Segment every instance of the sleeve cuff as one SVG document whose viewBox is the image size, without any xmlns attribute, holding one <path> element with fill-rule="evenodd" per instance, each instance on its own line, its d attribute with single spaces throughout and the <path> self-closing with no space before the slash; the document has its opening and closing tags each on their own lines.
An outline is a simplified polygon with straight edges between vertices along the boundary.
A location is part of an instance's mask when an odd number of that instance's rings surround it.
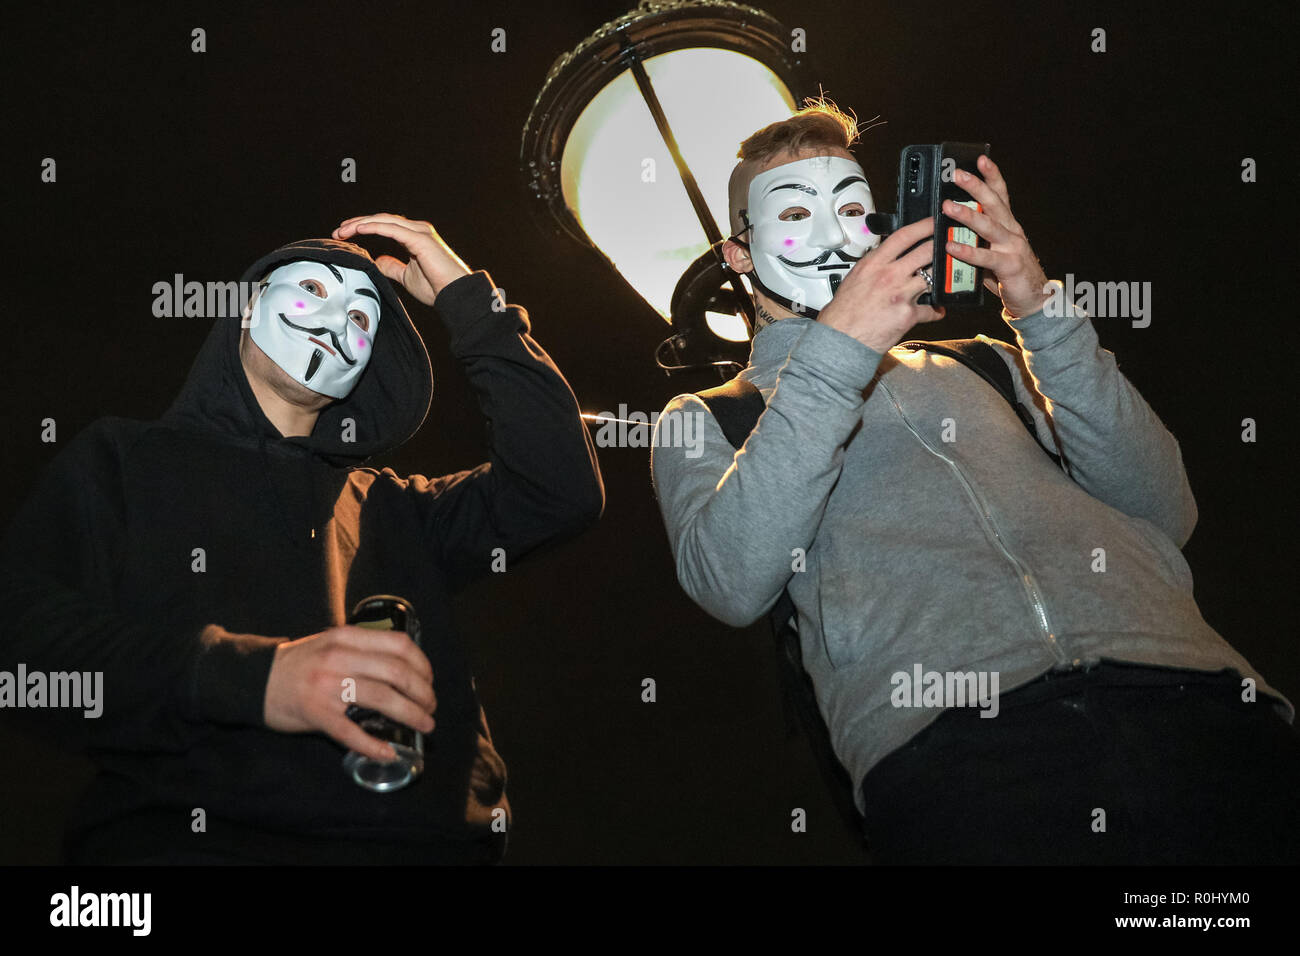
<svg viewBox="0 0 1300 956">
<path fill-rule="evenodd" d="M 488 337 L 492 338 L 506 332 L 512 335 L 528 331 L 528 324 L 521 309 L 507 305 L 502 291 L 496 287 L 486 270 L 476 270 L 449 283 L 440 290 L 433 306 L 450 332 L 453 353 L 459 346 Z"/>
<path fill-rule="evenodd" d="M 200 636 L 201 649 L 193 670 L 190 697 L 191 711 L 197 719 L 214 723 L 265 726 L 264 712 L 266 688 L 276 648 L 284 640 L 255 635 L 234 634 L 217 625 L 210 625 Z"/>
<path fill-rule="evenodd" d="M 1090 316 L 1067 299 L 1064 286 L 1059 280 L 1050 280 L 1052 293 L 1039 310 L 1018 318 L 1012 317 L 1004 306 L 1001 313 L 1002 320 L 1015 332 L 1022 349 L 1032 352 L 1042 352 L 1066 338 L 1081 325 L 1089 321 Z"/>
</svg>

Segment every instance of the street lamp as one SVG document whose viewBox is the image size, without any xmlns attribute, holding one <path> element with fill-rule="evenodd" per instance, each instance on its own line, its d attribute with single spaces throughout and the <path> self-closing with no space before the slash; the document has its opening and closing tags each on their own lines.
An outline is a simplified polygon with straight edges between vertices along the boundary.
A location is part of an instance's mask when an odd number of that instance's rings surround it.
<svg viewBox="0 0 1300 956">
<path fill-rule="evenodd" d="M 755 130 L 790 116 L 804 87 L 802 62 L 792 50 L 791 34 L 766 12 L 723 0 L 643 0 L 636 9 L 602 26 L 552 65 L 524 128 L 520 160 L 532 207 L 544 229 L 595 248 L 674 331 L 655 353 L 664 370 L 736 364 L 747 357 L 753 317 L 751 293 L 743 279 L 725 271 L 720 246 L 730 232 L 726 188 L 739 143 Z"/>
</svg>

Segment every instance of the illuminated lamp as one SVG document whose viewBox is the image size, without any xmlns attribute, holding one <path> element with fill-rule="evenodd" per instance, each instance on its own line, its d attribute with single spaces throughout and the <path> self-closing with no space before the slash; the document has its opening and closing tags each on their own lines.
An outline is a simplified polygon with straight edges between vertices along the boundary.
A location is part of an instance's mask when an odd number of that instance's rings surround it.
<svg viewBox="0 0 1300 956">
<path fill-rule="evenodd" d="M 805 86 L 801 60 L 791 49 L 791 33 L 764 11 L 722 0 L 643 1 L 636 9 L 602 26 L 553 64 L 524 126 L 520 162 L 535 218 L 549 234 L 566 236 L 595 250 L 673 330 L 654 356 L 665 371 L 745 364 L 753 325 L 753 305 L 747 281 L 725 269 L 720 245 L 729 234 L 727 184 L 740 142 L 760 128 L 791 116 Z"/>
</svg>

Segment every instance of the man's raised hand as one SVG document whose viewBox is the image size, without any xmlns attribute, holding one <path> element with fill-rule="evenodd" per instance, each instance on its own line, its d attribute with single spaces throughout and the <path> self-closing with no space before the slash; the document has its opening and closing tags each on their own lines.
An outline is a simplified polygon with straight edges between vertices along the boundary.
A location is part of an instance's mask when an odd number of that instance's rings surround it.
<svg viewBox="0 0 1300 956">
<path fill-rule="evenodd" d="M 844 278 L 831 302 L 819 312 L 818 321 L 850 336 L 882 354 L 898 343 L 909 329 L 919 322 L 936 321 L 944 316 L 944 310 L 918 305 L 916 299 L 930 287 L 918 273 L 919 268 L 931 266 L 933 259 L 933 216 L 899 229 L 859 260 Z M 911 245 L 926 239 L 918 248 L 903 254 Z"/>
<path fill-rule="evenodd" d="M 395 240 L 404 246 L 410 255 L 410 261 L 405 263 L 394 257 L 383 254 L 376 259 L 377 268 L 390 280 L 400 284 L 417 300 L 427 305 L 433 305 L 438 294 L 448 283 L 472 272 L 441 238 L 429 222 L 411 220 L 398 215 L 382 213 L 351 218 L 342 222 L 332 233 L 334 239 L 348 240 L 358 235 L 379 235 Z"/>
<path fill-rule="evenodd" d="M 1008 314 L 1017 319 L 1040 310 L 1050 295 L 1045 274 L 1020 225 L 1011 213 L 1007 186 L 996 164 L 983 154 L 977 163 L 985 179 L 960 170 L 955 171 L 954 181 L 982 206 L 982 213 L 950 201 L 945 201 L 943 213 L 964 224 L 990 243 L 987 249 L 949 241 L 945 250 L 955 258 L 990 271 L 993 277 L 985 280 L 985 287 L 999 295 Z"/>
</svg>

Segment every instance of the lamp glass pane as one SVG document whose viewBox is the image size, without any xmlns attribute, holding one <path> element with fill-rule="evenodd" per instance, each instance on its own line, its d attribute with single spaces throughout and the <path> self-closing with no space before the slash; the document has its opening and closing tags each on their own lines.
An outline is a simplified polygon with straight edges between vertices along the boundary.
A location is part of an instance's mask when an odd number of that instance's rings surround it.
<svg viewBox="0 0 1300 956">
<path fill-rule="evenodd" d="M 711 331 L 720 338 L 728 341 L 739 342 L 746 342 L 750 340 L 748 328 L 743 318 L 738 314 L 726 314 L 713 311 L 705 311 L 706 322 Z"/>
<path fill-rule="evenodd" d="M 675 166 L 630 71 L 625 71 L 603 88 L 580 115 L 566 143 L 561 162 L 561 184 L 566 203 L 588 235 L 623 276 L 666 321 L 670 318 L 670 302 L 676 283 L 689 264 L 705 252 L 709 245 Z M 695 177 L 721 234 L 728 237 L 727 184 L 740 142 L 760 128 L 790 116 L 795 106 L 786 85 L 767 67 L 747 55 L 715 48 L 694 48 L 661 54 L 646 61 L 644 66 L 687 163 Z"/>
</svg>

